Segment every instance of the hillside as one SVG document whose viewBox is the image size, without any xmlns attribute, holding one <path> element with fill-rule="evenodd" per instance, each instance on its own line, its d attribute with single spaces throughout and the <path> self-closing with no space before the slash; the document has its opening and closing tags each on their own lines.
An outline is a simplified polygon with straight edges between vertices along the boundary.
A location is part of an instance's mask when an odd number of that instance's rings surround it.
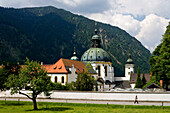
<svg viewBox="0 0 170 113">
<path fill-rule="evenodd" d="M 60 58 L 70 58 L 73 52 L 74 46 L 77 48 L 77 54 L 79 58 L 80 58 L 84 51 L 90 47 L 91 43 L 91 38 L 94 32 L 94 21 L 89 19 L 82 16 L 76 15 L 62 9 L 58 9 L 54 7 L 48 6 L 50 7 L 26 8 L 19 9 L 7 8 L 0 8 L 0 36 L 1 44 L 0 63 L 4 62 L 2 61 L 19 62 L 22 64 L 26 57 L 33 60 L 42 61 L 47 64 L 54 63 Z M 128 57 L 129 50 L 131 52 L 133 60 L 134 60 L 136 67 L 140 66 L 142 72 L 149 72 L 149 65 L 148 61 L 151 54 L 140 42 L 130 35 L 125 31 L 117 27 L 102 23 L 98 23 L 99 34 L 102 39 L 102 45 L 105 50 L 109 52 L 112 58 L 113 66 L 116 67 L 116 75 L 124 75 L 124 65 Z"/>
</svg>

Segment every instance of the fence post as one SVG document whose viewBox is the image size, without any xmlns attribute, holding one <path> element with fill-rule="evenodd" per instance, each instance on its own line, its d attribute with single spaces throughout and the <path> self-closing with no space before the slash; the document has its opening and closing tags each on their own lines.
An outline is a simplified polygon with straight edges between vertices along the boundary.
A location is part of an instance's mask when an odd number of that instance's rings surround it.
<svg viewBox="0 0 170 113">
<path fill-rule="evenodd" d="M 6 103 L 6 91 L 5 93 L 5 105 Z"/>
<path fill-rule="evenodd" d="M 124 111 L 125 109 L 125 103 L 124 105 Z"/>
<path fill-rule="evenodd" d="M 20 101 L 20 98 L 18 98 L 18 105 Z"/>
<path fill-rule="evenodd" d="M 163 106 L 163 100 L 162 103 L 162 109 L 164 109 Z"/>
<path fill-rule="evenodd" d="M 5 105 L 6 103 L 6 96 L 5 98 Z"/>
<path fill-rule="evenodd" d="M 107 102 L 107 108 L 109 108 L 109 104 Z"/>
</svg>

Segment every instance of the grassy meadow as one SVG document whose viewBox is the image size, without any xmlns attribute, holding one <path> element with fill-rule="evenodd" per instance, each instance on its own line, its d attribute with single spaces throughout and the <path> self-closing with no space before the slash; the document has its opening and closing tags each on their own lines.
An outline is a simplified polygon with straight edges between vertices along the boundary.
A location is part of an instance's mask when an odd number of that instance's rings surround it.
<svg viewBox="0 0 170 113">
<path fill-rule="evenodd" d="M 42 102 L 38 102 L 38 110 L 33 110 L 33 107 L 32 102 L 26 102 L 20 101 L 18 104 L 18 101 L 6 101 L 6 104 L 5 101 L 0 101 L 0 113 L 38 113 L 126 113 L 124 112 L 129 113 L 169 113 L 170 111 L 170 106 L 164 106 L 164 108 L 163 110 L 161 106 L 143 106 L 137 105 L 139 106 L 131 105 L 127 105 L 126 104 L 125 109 L 123 105 L 118 105 L 94 104 L 87 104 L 69 103 L 60 103 Z"/>
</svg>

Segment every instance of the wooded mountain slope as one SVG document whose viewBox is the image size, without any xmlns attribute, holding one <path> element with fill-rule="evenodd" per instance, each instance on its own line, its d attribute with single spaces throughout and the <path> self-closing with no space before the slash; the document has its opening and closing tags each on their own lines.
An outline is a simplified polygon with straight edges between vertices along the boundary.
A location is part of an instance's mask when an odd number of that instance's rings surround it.
<svg viewBox="0 0 170 113">
<path fill-rule="evenodd" d="M 90 47 L 91 43 L 91 38 L 94 33 L 94 27 L 95 29 L 94 21 L 89 19 L 82 16 L 76 15 L 62 9 L 58 9 L 54 7 L 48 6 L 49 7 L 25 8 L 20 9 L 8 8 L 0 8 L 0 36 L 1 44 L 0 63 L 2 64 L 3 61 L 18 62 L 22 64 L 26 57 L 32 60 L 42 61 L 48 64 L 54 63 L 61 58 L 67 58 L 69 59 L 72 55 L 75 45 L 78 57 L 81 58 L 81 55 Z M 148 61 L 151 54 L 140 42 L 130 35 L 125 31 L 117 27 L 102 23 L 98 22 L 98 30 L 101 37 L 101 42 L 103 49 L 109 52 L 112 58 L 113 66 L 115 67 L 116 75 L 124 75 L 124 65 L 128 57 L 129 50 L 131 54 L 136 67 L 135 71 L 139 65 L 142 72 L 149 72 L 149 65 Z"/>
</svg>

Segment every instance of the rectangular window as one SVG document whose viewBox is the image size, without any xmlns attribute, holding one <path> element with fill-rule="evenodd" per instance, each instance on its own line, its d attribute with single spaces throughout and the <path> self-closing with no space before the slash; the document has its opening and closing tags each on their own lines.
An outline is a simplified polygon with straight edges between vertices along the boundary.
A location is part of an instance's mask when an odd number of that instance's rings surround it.
<svg viewBox="0 0 170 113">
<path fill-rule="evenodd" d="M 57 83 L 57 76 L 55 76 L 55 83 Z"/>
</svg>

